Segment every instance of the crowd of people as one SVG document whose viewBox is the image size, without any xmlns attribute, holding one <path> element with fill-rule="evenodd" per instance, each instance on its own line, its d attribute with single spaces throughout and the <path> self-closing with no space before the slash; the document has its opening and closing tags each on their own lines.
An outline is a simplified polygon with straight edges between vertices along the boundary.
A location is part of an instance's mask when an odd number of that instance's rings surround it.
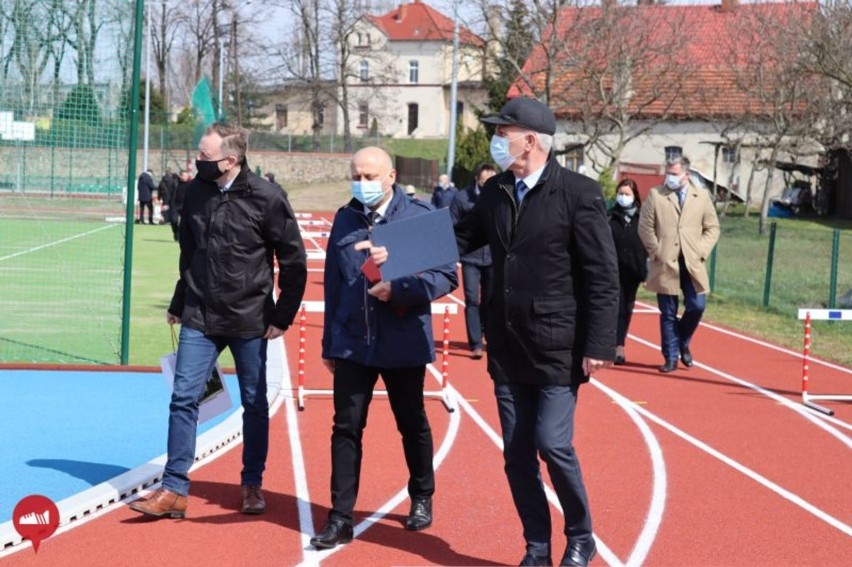
<svg viewBox="0 0 852 567">
<path fill-rule="evenodd" d="M 324 271 L 323 364 L 333 376 L 333 417 L 331 427 L 331 508 L 325 523 L 309 542 L 322 550 L 353 540 L 353 513 L 360 486 L 363 435 L 374 387 L 381 376 L 400 435 L 409 476 L 410 509 L 404 527 L 415 532 L 432 526 L 435 485 L 432 435 L 423 396 L 426 365 L 435 360 L 430 303 L 458 287 L 457 265 L 450 263 L 387 281 L 372 279 L 363 267 L 369 261 L 380 267 L 390 259 L 389 250 L 370 241 L 374 227 L 417 217 L 439 208 L 449 208 L 460 258 L 468 345 L 473 359 L 486 357 L 502 432 L 504 469 L 526 544 L 520 565 L 552 565 L 552 521 L 538 458 L 545 464 L 565 517 L 562 565 L 587 565 L 597 553 L 589 502 L 573 440 L 578 391 L 596 371 L 627 363 L 625 344 L 638 288 L 643 283 L 658 296 L 664 374 L 693 364 L 690 343 L 703 311 L 708 287 L 704 264 L 720 233 L 710 196 L 691 182 L 686 157 L 667 161 L 665 182 L 642 199 L 636 181 L 620 179 L 613 204 L 608 211 L 600 184 L 559 164 L 552 151 L 557 119 L 549 107 L 533 98 L 518 97 L 481 121 L 494 127 L 490 150 L 493 161 L 476 167 L 470 187 L 459 190 L 442 174 L 429 201 L 418 199 L 413 186 L 400 186 L 390 155 L 378 146 L 361 149 L 351 157 L 350 201 L 337 211 L 331 228 Z M 195 177 L 167 170 L 156 193 L 180 246 L 179 275 L 165 318 L 169 325 L 181 324 L 168 429 L 168 455 L 161 488 L 129 507 L 148 516 L 180 518 L 186 515 L 200 395 L 220 352 L 227 346 L 234 355 L 243 408 L 242 513 L 259 515 L 267 509 L 261 485 L 269 446 L 269 411 L 266 394 L 266 346 L 291 327 L 306 289 L 306 255 L 297 222 L 285 192 L 272 175 L 256 176 L 247 165 L 245 131 L 227 123 L 215 123 L 200 140 Z M 139 222 L 152 221 L 153 178 L 150 170 L 139 177 Z M 682 317 L 677 316 L 680 293 L 686 306 Z M 272 297 L 276 277 L 280 295 Z"/>
</svg>

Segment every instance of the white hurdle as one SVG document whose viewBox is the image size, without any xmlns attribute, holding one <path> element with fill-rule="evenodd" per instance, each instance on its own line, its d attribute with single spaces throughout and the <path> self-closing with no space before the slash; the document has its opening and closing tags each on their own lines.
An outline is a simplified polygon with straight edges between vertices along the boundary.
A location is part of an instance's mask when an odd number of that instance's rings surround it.
<svg viewBox="0 0 852 567">
<path fill-rule="evenodd" d="M 333 389 L 310 389 L 305 386 L 306 327 L 307 312 L 316 313 L 324 313 L 324 301 L 304 301 L 300 310 L 299 323 L 299 354 L 297 384 L 297 395 L 298 409 L 303 412 L 305 408 L 305 398 L 310 395 L 333 395 Z M 458 306 L 453 303 L 432 303 L 431 308 L 432 314 L 443 314 L 442 361 L 442 381 L 440 390 L 424 390 L 424 397 L 440 399 L 448 412 L 454 412 L 456 408 L 456 402 L 448 392 L 449 340 L 449 315 L 458 313 Z M 386 396 L 387 390 L 374 390 L 373 395 Z"/>
<path fill-rule="evenodd" d="M 835 413 L 827 407 L 816 404 L 811 400 L 829 400 L 852 401 L 852 395 L 831 394 L 811 395 L 808 391 L 811 338 L 811 320 L 852 321 L 852 310 L 820 309 L 798 309 L 798 320 L 805 320 L 804 327 L 803 364 L 802 375 L 802 401 L 805 406 L 830 416 Z"/>
</svg>

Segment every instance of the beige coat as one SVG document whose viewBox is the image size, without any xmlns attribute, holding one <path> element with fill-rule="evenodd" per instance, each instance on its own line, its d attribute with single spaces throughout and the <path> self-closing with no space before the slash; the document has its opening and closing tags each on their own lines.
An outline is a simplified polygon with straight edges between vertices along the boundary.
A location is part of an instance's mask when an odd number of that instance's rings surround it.
<svg viewBox="0 0 852 567">
<path fill-rule="evenodd" d="M 650 265 L 646 288 L 656 293 L 670 295 L 678 295 L 680 290 L 678 258 L 682 252 L 697 294 L 703 294 L 709 292 L 709 281 L 705 263 L 720 235 L 720 228 L 714 205 L 708 191 L 700 189 L 690 182 L 682 211 L 678 201 L 677 193 L 664 186 L 654 188 L 642 204 L 638 228 L 639 236 L 649 255 Z"/>
</svg>

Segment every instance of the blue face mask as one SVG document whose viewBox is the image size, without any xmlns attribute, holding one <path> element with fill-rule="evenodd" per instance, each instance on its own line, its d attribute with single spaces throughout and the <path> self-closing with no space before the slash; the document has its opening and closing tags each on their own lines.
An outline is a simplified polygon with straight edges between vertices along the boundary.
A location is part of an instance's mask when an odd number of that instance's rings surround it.
<svg viewBox="0 0 852 567">
<path fill-rule="evenodd" d="M 513 156 L 510 152 L 510 142 L 518 137 L 510 139 L 495 135 L 491 137 L 490 148 L 490 152 L 494 161 L 501 169 L 505 170 L 509 168 L 520 154 Z"/>
<path fill-rule="evenodd" d="M 383 179 L 370 181 L 359 181 L 353 180 L 351 183 L 351 192 L 353 197 L 366 206 L 370 207 L 378 204 L 382 199 L 384 195 L 384 191 L 382 184 Z"/>
<path fill-rule="evenodd" d="M 680 189 L 681 185 L 681 176 L 672 174 L 666 174 L 665 179 L 665 185 L 670 189 L 674 191 Z"/>
<path fill-rule="evenodd" d="M 622 207 L 627 209 L 631 207 L 634 203 L 634 199 L 632 195 L 618 194 L 616 198 L 617 203 Z"/>
</svg>

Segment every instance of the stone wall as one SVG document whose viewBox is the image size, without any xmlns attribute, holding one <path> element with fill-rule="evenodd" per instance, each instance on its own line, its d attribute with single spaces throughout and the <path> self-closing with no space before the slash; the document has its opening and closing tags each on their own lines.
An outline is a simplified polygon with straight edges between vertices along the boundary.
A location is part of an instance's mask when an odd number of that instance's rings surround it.
<svg viewBox="0 0 852 567">
<path fill-rule="evenodd" d="M 65 180 L 80 179 L 124 179 L 127 157 L 120 150 L 55 148 L 30 146 L 17 148 L 4 146 L 0 148 L 0 180 L 18 175 L 18 162 L 25 164 L 20 173 L 27 178 L 42 178 L 52 175 Z M 346 180 L 349 175 L 350 156 L 346 154 L 323 154 L 256 151 L 248 153 L 249 164 L 254 172 L 259 167 L 263 173 L 272 172 L 283 185 L 291 185 L 297 182 L 308 183 Z M 156 180 L 162 175 L 164 163 L 176 170 L 194 162 L 195 155 L 182 151 L 167 152 L 165 159 L 160 150 L 149 150 L 149 164 Z M 143 161 L 143 150 L 137 152 L 137 171 L 141 172 Z"/>
</svg>

